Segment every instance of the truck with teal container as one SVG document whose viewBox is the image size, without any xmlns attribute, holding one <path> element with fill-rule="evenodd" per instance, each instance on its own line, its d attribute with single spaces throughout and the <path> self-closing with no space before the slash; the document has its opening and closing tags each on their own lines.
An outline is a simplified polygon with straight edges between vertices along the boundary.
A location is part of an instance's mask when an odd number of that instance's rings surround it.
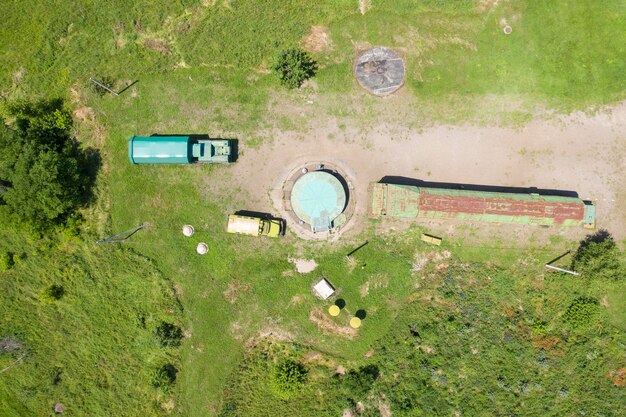
<svg viewBox="0 0 626 417">
<path fill-rule="evenodd" d="M 196 163 L 225 164 L 232 162 L 231 141 L 226 139 L 211 139 L 206 136 L 163 136 L 156 135 L 152 136 L 132 136 L 128 143 L 128 156 L 131 164 L 192 164 Z"/>
</svg>

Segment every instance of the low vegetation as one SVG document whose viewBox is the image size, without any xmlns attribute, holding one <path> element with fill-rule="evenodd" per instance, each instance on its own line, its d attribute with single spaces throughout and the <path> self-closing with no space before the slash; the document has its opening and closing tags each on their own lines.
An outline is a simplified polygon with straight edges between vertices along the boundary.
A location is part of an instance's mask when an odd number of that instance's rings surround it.
<svg viewBox="0 0 626 417">
<path fill-rule="evenodd" d="M 537 275 L 535 268 L 524 268 L 520 262 L 507 266 L 495 266 L 484 263 L 468 262 L 453 258 L 450 262 L 441 263 L 429 262 L 413 276 L 420 288 L 408 295 L 408 302 L 400 311 L 386 334 L 378 340 L 364 356 L 353 362 L 340 356 L 320 354 L 313 346 L 296 348 L 300 358 L 307 358 L 311 376 L 299 390 L 301 394 L 287 399 L 268 391 L 264 382 L 274 371 L 266 364 L 285 356 L 285 348 L 279 343 L 261 348 L 245 360 L 236 380 L 227 390 L 222 416 L 241 415 L 258 416 L 339 415 L 347 408 L 355 415 L 380 416 L 386 410 L 396 416 L 437 415 L 595 415 L 618 416 L 622 407 L 623 388 L 608 375 L 624 366 L 619 351 L 625 340 L 623 322 L 616 327 L 606 309 L 595 297 L 606 297 L 609 288 L 593 287 L 566 274 Z M 624 288 L 626 270 L 622 269 L 621 284 L 617 288 Z"/>
</svg>

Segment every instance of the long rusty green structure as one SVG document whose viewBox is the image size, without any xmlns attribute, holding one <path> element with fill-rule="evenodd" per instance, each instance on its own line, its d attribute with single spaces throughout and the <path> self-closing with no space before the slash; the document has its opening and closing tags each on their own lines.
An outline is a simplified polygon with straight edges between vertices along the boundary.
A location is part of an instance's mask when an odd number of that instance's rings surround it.
<svg viewBox="0 0 626 417">
<path fill-rule="evenodd" d="M 371 204 L 369 213 L 371 217 L 389 216 L 393 217 L 435 219 L 457 219 L 501 223 L 511 223 L 528 224 L 595 227 L 595 206 L 590 202 L 574 197 L 525 193 L 487 192 L 480 191 L 422 187 L 384 183 L 375 183 L 370 185 Z"/>
</svg>

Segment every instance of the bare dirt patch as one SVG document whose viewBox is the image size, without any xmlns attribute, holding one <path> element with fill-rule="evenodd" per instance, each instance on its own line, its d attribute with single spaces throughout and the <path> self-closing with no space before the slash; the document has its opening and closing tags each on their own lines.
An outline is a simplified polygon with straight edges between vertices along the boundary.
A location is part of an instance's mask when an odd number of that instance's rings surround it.
<svg viewBox="0 0 626 417">
<path fill-rule="evenodd" d="M 480 12 L 486 12 L 494 9 L 498 6 L 499 0 L 480 0 L 477 2 L 476 9 Z"/>
<path fill-rule="evenodd" d="M 345 258 L 345 262 L 348 269 L 349 273 L 352 273 L 356 267 L 357 263 L 357 261 L 354 257 L 350 256 L 346 256 Z"/>
<path fill-rule="evenodd" d="M 390 405 L 385 401 L 381 401 L 378 405 L 378 409 L 381 416 L 382 417 L 391 417 L 392 415 Z"/>
<path fill-rule="evenodd" d="M 311 351 L 305 353 L 302 357 L 302 361 L 307 364 L 314 364 L 326 367 L 330 369 L 343 368 L 333 360 L 324 355 L 322 352 L 315 351 Z"/>
<path fill-rule="evenodd" d="M 622 387 L 626 386 L 626 367 L 621 367 L 623 368 L 620 368 L 615 371 L 610 371 L 608 375 L 616 386 L 618 386 Z"/>
<path fill-rule="evenodd" d="M 290 299 L 289 306 L 293 306 L 301 304 L 304 301 L 305 297 L 306 296 L 300 295 L 295 295 Z"/>
<path fill-rule="evenodd" d="M 348 326 L 341 326 L 336 323 L 320 308 L 316 308 L 311 311 L 309 315 L 309 319 L 316 324 L 319 329 L 324 332 L 330 333 L 344 337 L 350 339 L 354 338 L 358 334 L 358 330 L 352 328 Z"/>
<path fill-rule="evenodd" d="M 251 287 L 248 283 L 242 283 L 238 281 L 233 281 L 229 283 L 228 288 L 223 292 L 223 297 L 233 305 L 237 300 L 241 294 L 241 293 L 249 291 Z"/>
<path fill-rule="evenodd" d="M 367 13 L 371 8 L 372 7 L 372 3 L 371 0 L 359 0 L 359 12 L 363 15 Z"/>
<path fill-rule="evenodd" d="M 318 264 L 313 259 L 309 260 L 300 258 L 288 258 L 288 262 L 294 264 L 298 273 L 304 274 L 309 273 L 315 270 Z"/>
<path fill-rule="evenodd" d="M 250 350 L 255 348 L 259 346 L 262 342 L 266 341 L 287 342 L 293 342 L 296 338 L 289 332 L 276 326 L 272 325 L 262 330 L 254 336 L 250 338 L 245 342 L 244 346 L 246 350 Z"/>
<path fill-rule="evenodd" d="M 317 53 L 326 50 L 331 49 L 332 45 L 332 42 L 330 37 L 328 28 L 323 26 L 312 26 L 310 32 L 304 37 L 303 42 L 303 47 L 310 52 Z"/>
<path fill-rule="evenodd" d="M 439 271 L 445 270 L 448 266 L 448 262 L 440 262 L 450 258 L 451 254 L 449 251 L 445 250 L 440 252 L 438 251 L 432 251 L 427 253 L 419 252 L 415 253 L 411 271 L 413 272 L 417 272 L 421 270 L 431 262 L 436 263 L 436 269 Z"/>
<path fill-rule="evenodd" d="M 608 228 L 618 240 L 626 238 L 626 216 L 622 206 L 626 200 L 623 165 L 626 161 L 626 101 L 594 114 L 576 113 L 566 116 L 554 116 L 549 120 L 537 118 L 522 126 L 510 127 L 495 126 L 447 125 L 428 126 L 416 116 L 424 106 L 399 90 L 397 95 L 365 105 L 356 93 L 333 99 L 321 93 L 311 98 L 312 104 L 280 96 L 268 106 L 268 112 L 275 116 L 275 126 L 256 132 L 256 136 L 270 139 L 253 148 L 247 146 L 239 162 L 228 170 L 233 174 L 221 184 L 226 188 L 240 187 L 242 192 L 259 211 L 278 212 L 282 209 L 271 195 L 281 194 L 284 180 L 294 168 L 312 161 L 328 161 L 339 164 L 350 171 L 356 204 L 350 230 L 342 233 L 342 239 L 358 234 L 367 227 L 368 185 L 386 176 L 393 176 L 437 182 L 576 191 L 581 198 L 595 201 L 597 209 L 597 227 Z M 589 231 L 576 227 L 540 227 L 531 225 L 493 224 L 455 220 L 421 219 L 386 219 L 374 226 L 377 233 L 392 230 L 401 231 L 416 223 L 443 238 L 462 237 L 468 242 L 478 242 L 486 239 L 512 245 L 522 245 L 531 240 L 542 244 L 556 234 L 568 239 L 580 240 Z M 486 97 L 475 103 L 488 114 L 504 97 Z M 282 126 L 278 120 L 289 120 L 289 126 Z M 282 158 L 272 158 L 278 150 Z M 336 112 L 349 113 L 340 117 Z M 328 109 L 320 116 L 320 109 Z"/>
<path fill-rule="evenodd" d="M 143 45 L 146 49 L 153 50 L 159 52 L 164 55 L 170 55 L 172 51 L 166 40 L 155 38 L 148 38 L 144 40 Z"/>
<path fill-rule="evenodd" d="M 386 288 L 389 283 L 389 276 L 386 274 L 375 274 L 370 277 L 366 282 L 359 287 L 359 292 L 362 298 L 369 294 L 370 289 L 375 289 Z"/>
<path fill-rule="evenodd" d="M 175 402 L 173 399 L 169 399 L 168 401 L 161 403 L 161 408 L 168 414 L 169 414 L 174 410 L 175 406 Z"/>
<path fill-rule="evenodd" d="M 540 336 L 533 339 L 532 342 L 535 347 L 539 349 L 543 349 L 549 352 L 554 351 L 559 345 L 561 341 L 560 337 L 554 336 Z"/>
<path fill-rule="evenodd" d="M 94 116 L 93 108 L 85 106 L 77 109 L 73 112 L 74 117 L 78 120 L 80 121 L 93 120 Z"/>
</svg>

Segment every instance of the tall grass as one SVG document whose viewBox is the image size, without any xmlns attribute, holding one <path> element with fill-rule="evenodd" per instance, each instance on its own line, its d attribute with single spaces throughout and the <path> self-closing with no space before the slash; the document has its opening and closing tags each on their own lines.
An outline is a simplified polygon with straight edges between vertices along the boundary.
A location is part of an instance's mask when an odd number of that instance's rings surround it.
<svg viewBox="0 0 626 417">
<path fill-rule="evenodd" d="M 173 395 L 152 386 L 156 368 L 168 363 L 180 366 L 174 350 L 161 348 L 153 335 L 154 329 L 162 320 L 182 325 L 181 310 L 170 285 L 149 260 L 127 249 L 84 242 L 77 238 L 64 238 L 59 242 L 37 239 L 28 244 L 3 240 L 1 249 L 15 255 L 16 264 L 6 272 L 0 272 L 0 339 L 16 341 L 20 349 L 0 352 L 0 369 L 16 364 L 2 373 L 0 388 L 3 416 L 50 415 L 55 404 L 62 403 L 67 413 L 94 416 L 156 416 L 163 412 L 162 407 Z M 53 285 L 60 289 L 61 297 L 49 297 L 47 290 Z M 29 236 L 13 232 L 23 240 Z M 3 223 L 3 235 L 9 233 Z"/>
</svg>

